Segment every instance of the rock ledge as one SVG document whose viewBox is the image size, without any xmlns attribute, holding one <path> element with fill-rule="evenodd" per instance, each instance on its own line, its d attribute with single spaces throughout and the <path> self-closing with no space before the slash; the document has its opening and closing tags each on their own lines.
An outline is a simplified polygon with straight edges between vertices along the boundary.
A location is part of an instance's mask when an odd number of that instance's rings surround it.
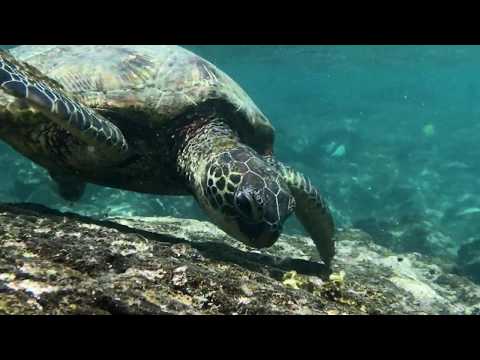
<svg viewBox="0 0 480 360">
<path fill-rule="evenodd" d="M 209 223 L 171 218 L 113 218 L 97 220 L 73 214 L 65 214 L 32 204 L 0 204 L 0 314 L 331 314 L 475 314 L 480 312 L 480 288 L 465 278 L 449 273 L 431 259 L 415 254 L 394 254 L 375 244 L 367 234 L 354 228 L 338 232 L 338 254 L 331 274 L 320 264 L 310 239 L 297 236 L 283 236 L 275 246 L 264 251 L 254 251 L 231 239 Z"/>
</svg>

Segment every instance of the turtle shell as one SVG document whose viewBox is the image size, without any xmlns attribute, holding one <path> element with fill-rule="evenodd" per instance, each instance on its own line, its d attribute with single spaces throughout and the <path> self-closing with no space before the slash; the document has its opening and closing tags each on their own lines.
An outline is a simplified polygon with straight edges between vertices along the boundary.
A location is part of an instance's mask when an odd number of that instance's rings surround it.
<svg viewBox="0 0 480 360">
<path fill-rule="evenodd" d="M 274 129 L 266 117 L 238 84 L 212 64 L 191 52 L 178 46 L 108 45 L 37 45 L 12 48 L 11 53 L 18 59 L 26 62 L 60 84 L 63 88 L 85 104 L 95 109 L 121 112 L 134 109 L 146 116 L 135 116 L 133 121 L 151 121 L 154 127 L 175 126 L 177 120 L 195 121 L 196 117 L 191 115 L 200 109 L 213 110 L 239 134 L 241 141 L 251 146 L 261 153 L 271 153 L 274 139 Z"/>
</svg>

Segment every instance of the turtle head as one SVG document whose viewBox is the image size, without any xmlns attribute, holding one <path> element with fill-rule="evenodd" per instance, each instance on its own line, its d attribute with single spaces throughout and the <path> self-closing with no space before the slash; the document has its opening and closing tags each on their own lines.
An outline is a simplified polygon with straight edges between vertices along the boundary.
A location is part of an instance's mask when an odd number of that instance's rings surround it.
<svg viewBox="0 0 480 360">
<path fill-rule="evenodd" d="M 264 248 L 273 245 L 280 235 L 285 221 L 293 212 L 295 205 L 295 201 L 287 185 L 279 173 L 248 147 L 242 147 L 220 154 L 208 163 L 203 184 L 203 192 L 206 210 L 213 222 L 228 234 L 248 245 L 257 248 Z"/>
</svg>

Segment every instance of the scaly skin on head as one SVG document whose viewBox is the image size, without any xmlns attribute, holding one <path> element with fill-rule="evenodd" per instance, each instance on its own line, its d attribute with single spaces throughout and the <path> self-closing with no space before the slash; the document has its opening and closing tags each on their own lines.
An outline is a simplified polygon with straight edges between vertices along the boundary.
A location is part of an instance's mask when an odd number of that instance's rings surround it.
<svg viewBox="0 0 480 360">
<path fill-rule="evenodd" d="M 295 201 L 281 175 L 274 167 L 269 165 L 261 156 L 248 146 L 241 144 L 233 131 L 223 121 L 197 121 L 182 131 L 181 145 L 177 159 L 179 171 L 186 179 L 192 192 L 215 224 L 230 235 L 250 246 L 257 248 L 262 248 L 272 246 L 280 235 L 283 224 L 293 211 L 295 206 Z"/>
</svg>

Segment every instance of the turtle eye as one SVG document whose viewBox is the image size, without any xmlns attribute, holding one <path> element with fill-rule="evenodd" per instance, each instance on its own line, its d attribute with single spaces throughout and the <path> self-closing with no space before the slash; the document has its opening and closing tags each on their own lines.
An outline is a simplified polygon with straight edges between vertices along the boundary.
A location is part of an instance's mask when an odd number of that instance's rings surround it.
<svg viewBox="0 0 480 360">
<path fill-rule="evenodd" d="M 261 200 L 257 194 L 251 191 L 245 190 L 244 191 L 240 191 L 236 193 L 235 199 L 235 203 L 237 208 L 244 217 L 252 221 L 256 222 L 260 221 L 262 217 L 261 214 Z"/>
<path fill-rule="evenodd" d="M 235 203 L 237 208 L 242 214 L 243 215 L 249 218 L 253 217 L 252 216 L 252 208 L 250 203 L 250 199 L 247 193 L 243 191 L 239 191 L 235 197 Z"/>
</svg>

